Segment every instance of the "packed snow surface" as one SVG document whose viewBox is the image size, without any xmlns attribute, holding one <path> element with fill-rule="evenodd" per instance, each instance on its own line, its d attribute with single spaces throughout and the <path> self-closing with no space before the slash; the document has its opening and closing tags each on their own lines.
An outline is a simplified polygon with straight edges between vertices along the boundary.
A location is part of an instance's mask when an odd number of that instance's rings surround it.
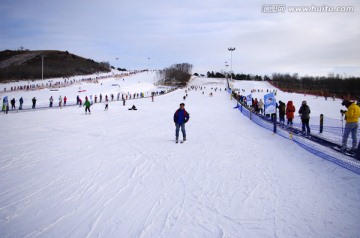
<svg viewBox="0 0 360 238">
<path fill-rule="evenodd" d="M 236 104 L 225 90 L 225 81 L 216 79 L 196 78 L 189 84 L 207 88 L 187 91 L 180 89 L 162 96 L 157 96 L 153 103 L 149 97 L 127 101 L 125 106 L 119 101 L 109 102 L 109 111 L 104 111 L 104 104 L 98 103 L 91 106 L 91 115 L 85 115 L 84 107 L 72 106 L 7 114 L 0 117 L 2 127 L 0 163 L 0 237 L 217 237 L 360 237 L 360 176 L 335 164 L 320 158 L 304 150 L 293 142 L 258 126 L 233 108 Z M 142 73 L 123 79 L 103 79 L 97 84 L 84 83 L 63 88 L 56 92 L 46 89 L 28 92 L 18 92 L 6 93 L 11 98 L 27 94 L 28 102 L 34 96 L 39 97 L 39 105 L 47 105 L 49 97 L 66 96 L 74 102 L 80 87 L 96 93 L 119 93 L 122 89 L 136 92 L 136 86 L 142 87 L 138 91 L 155 90 L 153 73 Z M 336 119 L 341 108 L 339 100 L 334 101 L 302 95 L 279 92 L 277 98 L 286 101 L 293 98 L 298 110 L 302 100 L 307 100 L 314 114 L 324 113 Z M 191 118 L 186 125 L 188 142 L 175 145 L 175 128 L 172 116 L 182 101 Z M 236 82 L 236 87 L 246 89 L 245 96 L 252 89 L 273 89 L 270 84 L 263 82 Z M 127 110 L 133 104 L 137 107 L 137 111 Z M 182 98 L 187 92 L 188 96 L 185 102 Z M 120 86 L 113 86 L 116 81 Z"/>
</svg>

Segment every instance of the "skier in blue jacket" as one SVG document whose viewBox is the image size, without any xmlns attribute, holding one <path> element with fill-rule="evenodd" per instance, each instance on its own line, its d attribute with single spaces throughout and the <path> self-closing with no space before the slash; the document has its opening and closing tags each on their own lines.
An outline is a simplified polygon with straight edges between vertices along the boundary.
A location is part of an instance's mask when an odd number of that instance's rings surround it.
<svg viewBox="0 0 360 238">
<path fill-rule="evenodd" d="M 186 104 L 182 103 L 180 104 L 180 108 L 176 110 L 176 111 L 174 114 L 174 121 L 176 128 L 175 134 L 176 136 L 176 143 L 178 143 L 179 133 L 180 127 L 182 132 L 183 137 L 183 141 L 186 141 L 186 134 L 185 127 L 185 123 L 187 123 L 189 119 L 189 113 L 184 109 L 185 105 Z"/>
</svg>

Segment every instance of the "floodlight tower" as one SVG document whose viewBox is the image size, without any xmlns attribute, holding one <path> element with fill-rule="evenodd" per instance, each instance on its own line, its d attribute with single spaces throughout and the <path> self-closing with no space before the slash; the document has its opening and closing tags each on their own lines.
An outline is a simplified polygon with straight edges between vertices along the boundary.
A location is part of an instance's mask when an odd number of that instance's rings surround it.
<svg viewBox="0 0 360 238">
<path fill-rule="evenodd" d="M 233 74 L 232 69 L 232 52 L 235 51 L 235 47 L 231 48 L 233 47 L 229 47 L 228 49 L 231 53 L 231 81 L 232 79 L 232 72 Z"/>
<path fill-rule="evenodd" d="M 225 62 L 226 72 L 226 78 L 228 78 L 228 66 L 229 66 L 228 62 Z"/>
</svg>

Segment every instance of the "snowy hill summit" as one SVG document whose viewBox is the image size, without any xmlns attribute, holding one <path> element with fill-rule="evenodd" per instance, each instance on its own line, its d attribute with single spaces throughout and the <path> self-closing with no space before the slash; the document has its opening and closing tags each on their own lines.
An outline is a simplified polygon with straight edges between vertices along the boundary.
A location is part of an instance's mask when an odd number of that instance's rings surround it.
<svg viewBox="0 0 360 238">
<path fill-rule="evenodd" d="M 221 237 L 357 237 L 360 232 L 360 176 L 331 162 L 324 160 L 300 147 L 295 143 L 255 124 L 235 109 L 236 102 L 225 89 L 227 84 L 223 79 L 193 78 L 187 88 L 175 89 L 159 85 L 153 72 L 144 72 L 120 77 L 107 76 L 96 80 L 78 80 L 55 91 L 50 88 L 1 92 L 1 97 L 16 98 L 16 109 L 0 116 L 2 127 L 0 166 L 0 237 Z M 302 100 L 306 100 L 311 109 L 311 121 L 317 121 L 320 114 L 324 114 L 330 123 L 341 125 L 339 113 L 341 102 L 305 95 L 277 91 L 276 99 L 286 101 L 292 99 L 297 110 Z M 175 144 L 174 113 L 182 102 L 191 119 L 186 123 L 187 143 Z M 254 89 L 253 97 L 261 98 L 267 90 L 277 90 L 266 82 L 242 81 L 233 84 L 247 95 Z M 76 104 L 77 95 L 82 99 L 101 95 L 109 98 L 107 111 L 104 101 L 93 103 L 90 114 L 85 114 L 85 108 Z M 69 105 L 49 108 L 49 100 L 51 96 L 57 101 L 59 97 L 67 96 Z M 37 97 L 37 106 L 44 110 L 31 109 L 32 97 Z M 24 97 L 24 111 L 18 110 L 19 97 Z M 128 96 L 124 106 L 122 95 Z M 134 104 L 138 110 L 128 110 Z"/>
</svg>

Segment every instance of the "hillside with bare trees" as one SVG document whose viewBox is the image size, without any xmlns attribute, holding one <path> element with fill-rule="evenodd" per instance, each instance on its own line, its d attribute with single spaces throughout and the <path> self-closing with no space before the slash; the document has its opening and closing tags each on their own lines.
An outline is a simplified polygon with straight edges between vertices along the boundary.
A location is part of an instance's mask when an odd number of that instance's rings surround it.
<svg viewBox="0 0 360 238">
<path fill-rule="evenodd" d="M 76 75 L 82 75 L 91 74 L 99 72 L 110 72 L 110 64 L 106 62 L 98 63 L 91 59 L 87 59 L 70 53 L 66 51 L 47 50 L 41 51 L 18 50 L 16 51 L 7 50 L 0 52 L 0 82 L 23 80 L 39 79 L 43 77 L 45 78 L 62 77 L 68 77 Z"/>
</svg>

